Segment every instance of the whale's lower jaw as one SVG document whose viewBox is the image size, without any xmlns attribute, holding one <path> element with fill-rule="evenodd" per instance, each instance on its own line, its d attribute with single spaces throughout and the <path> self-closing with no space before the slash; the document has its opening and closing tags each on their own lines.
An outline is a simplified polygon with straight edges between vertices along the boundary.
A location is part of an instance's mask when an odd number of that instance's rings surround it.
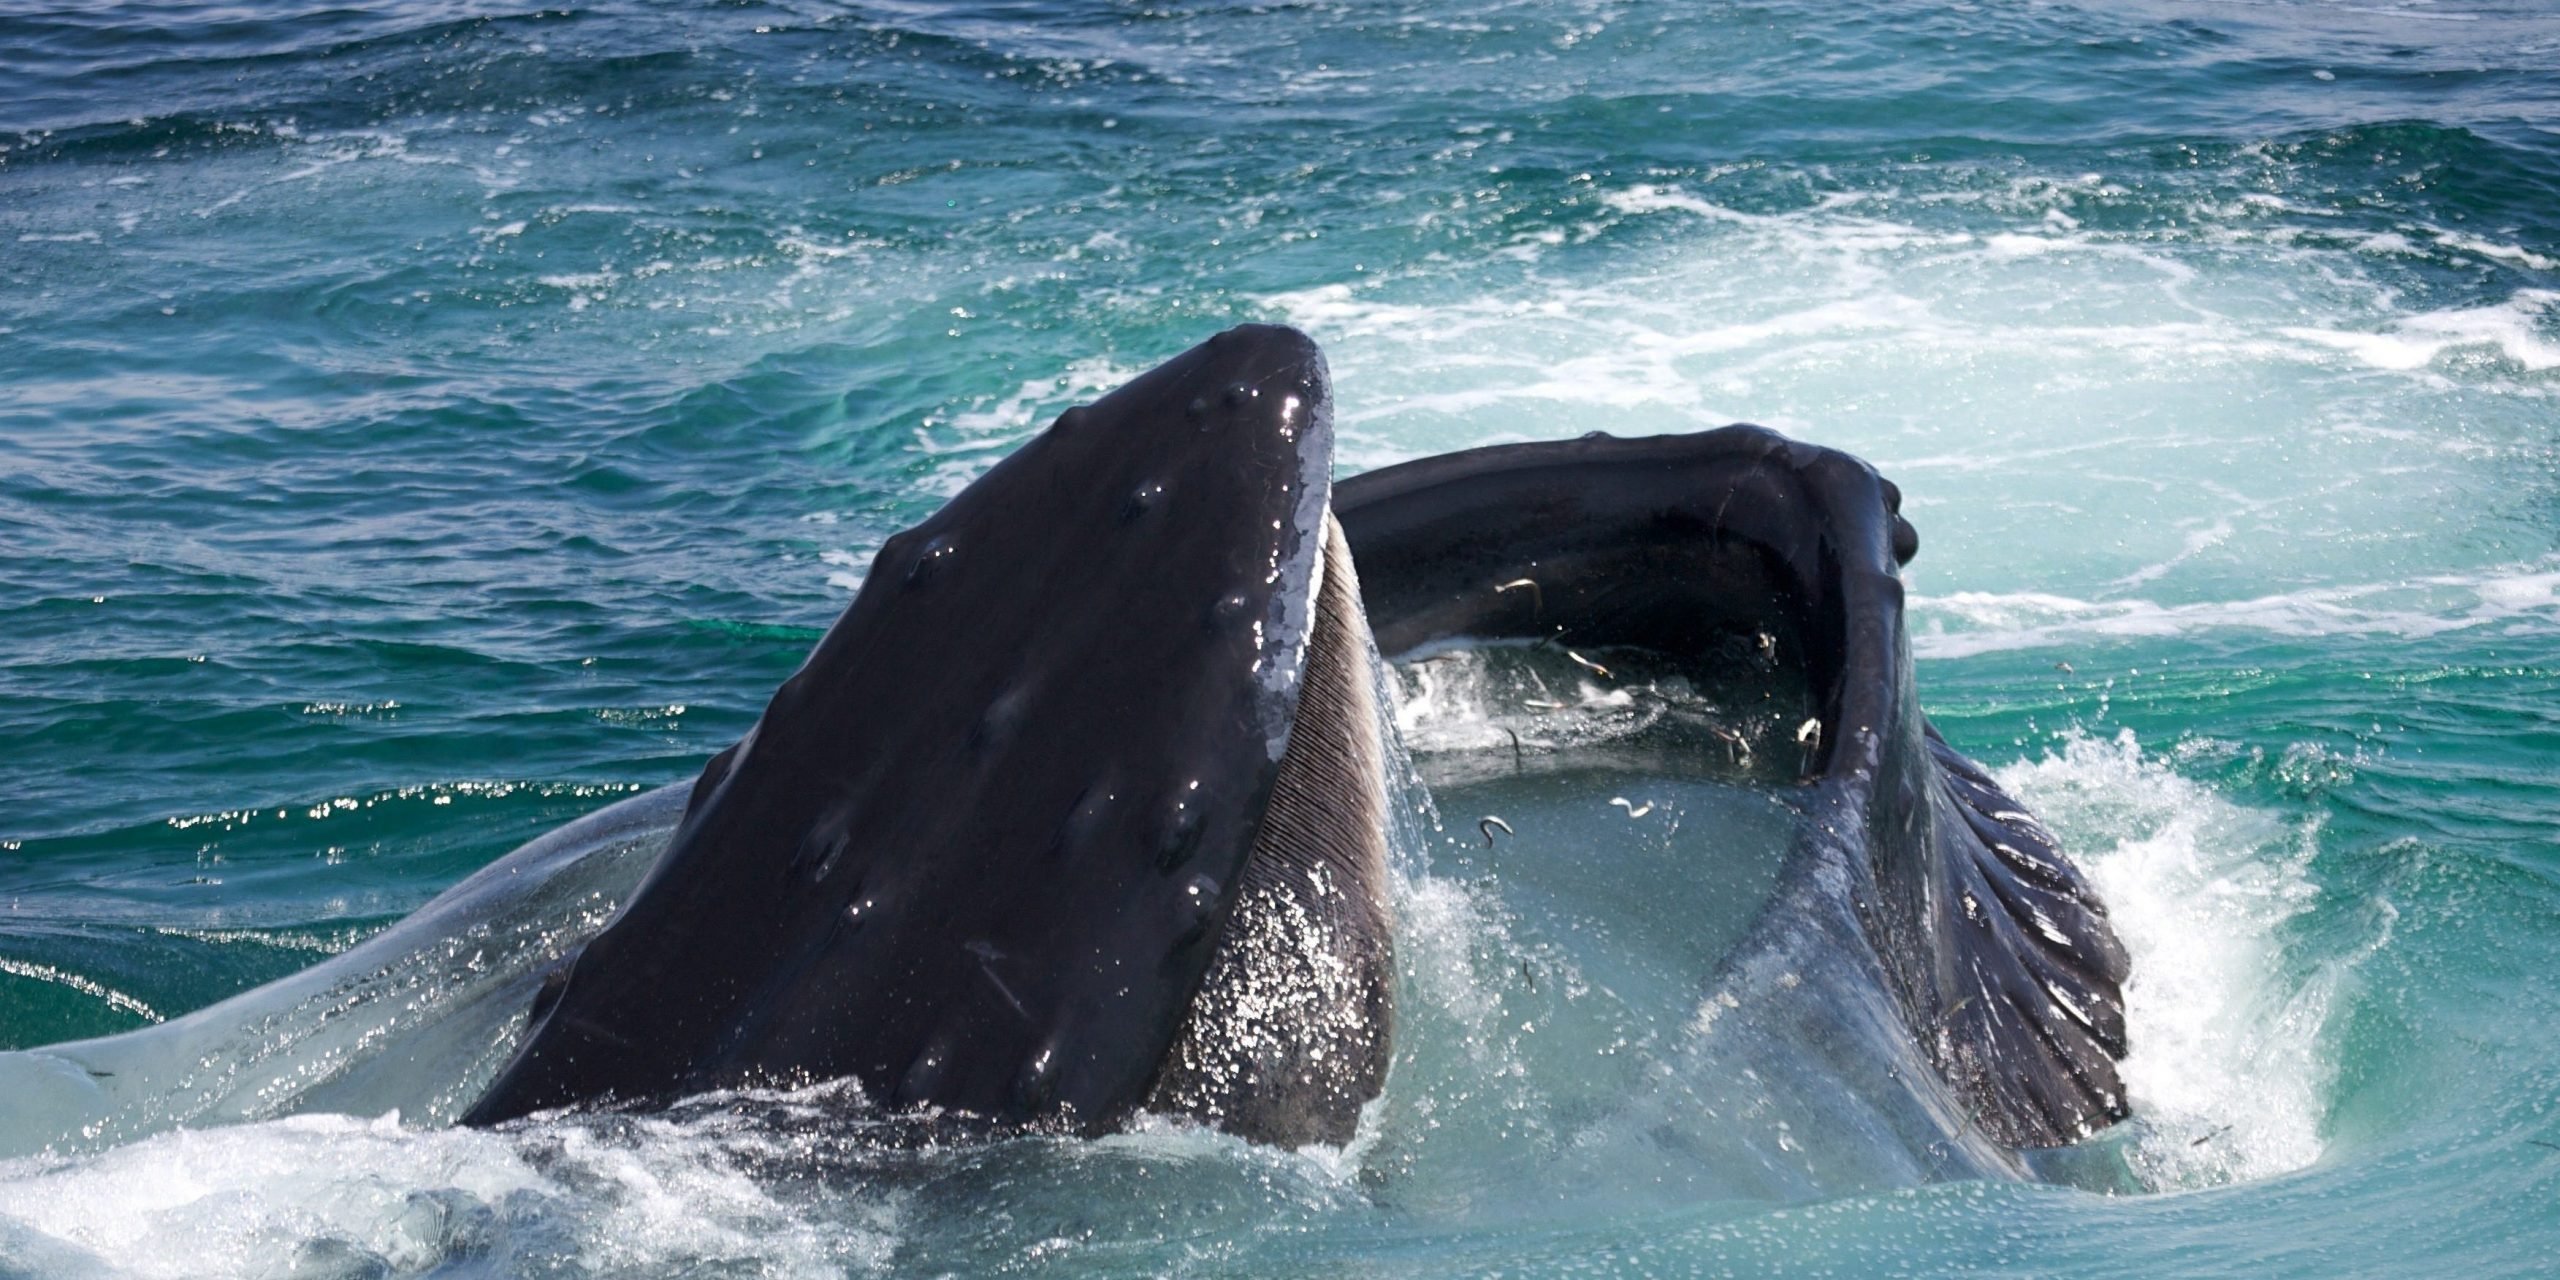
<svg viewBox="0 0 2560 1280">
<path fill-rule="evenodd" d="M 1361 609 L 1354 567 L 1338 524 L 1329 519 L 1308 659 L 1291 738 L 1229 918 L 1189 1015 L 1144 1106 L 1147 1111 L 1188 1116 L 1240 1136 L 1284 1146 L 1348 1142 L 1363 1108 L 1383 1087 L 1391 1052 L 1394 977 L 1386 861 L 1386 784 L 1375 652 Z"/>
<path fill-rule="evenodd" d="M 2126 1051 L 2122 991 L 2128 962 L 2094 890 L 2030 813 L 1936 735 L 1919 708 L 1904 623 L 1900 565 L 1917 553 L 1917 536 L 1899 514 L 1899 492 L 1859 459 L 1743 425 L 1692 435 L 1493 446 L 1390 467 L 1341 482 L 1334 501 L 1362 574 L 1368 617 L 1389 655 L 1479 641 L 1558 641 L 1583 652 L 1636 648 L 1676 663 L 1735 648 L 1755 648 L 1802 672 L 1815 712 L 1796 735 L 1805 752 L 1800 801 L 1809 817 L 1795 861 L 1854 912 L 1910 1035 L 1986 1136 L 2010 1147 L 2048 1147 L 2080 1139 L 2128 1114 L 2116 1065 Z"/>
</svg>

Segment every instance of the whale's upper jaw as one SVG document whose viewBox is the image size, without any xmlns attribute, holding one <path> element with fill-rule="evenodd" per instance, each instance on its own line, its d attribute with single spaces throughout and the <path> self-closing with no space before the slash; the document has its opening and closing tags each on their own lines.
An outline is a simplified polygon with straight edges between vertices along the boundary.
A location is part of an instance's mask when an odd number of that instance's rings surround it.
<svg viewBox="0 0 2560 1280">
<path fill-rule="evenodd" d="M 1142 1098 L 1188 1011 L 1228 914 L 1294 722 L 1324 541 L 1332 446 L 1330 390 L 1321 354 L 1295 330 L 1251 325 L 1217 336 L 1058 421 L 878 554 L 857 598 L 740 743 L 706 769 L 669 851 L 538 1010 L 523 1048 L 465 1120 L 483 1124 L 573 1102 L 658 1100 L 714 1087 L 853 1076 L 879 1104 L 1094 1129 L 1115 1123 Z"/>
</svg>

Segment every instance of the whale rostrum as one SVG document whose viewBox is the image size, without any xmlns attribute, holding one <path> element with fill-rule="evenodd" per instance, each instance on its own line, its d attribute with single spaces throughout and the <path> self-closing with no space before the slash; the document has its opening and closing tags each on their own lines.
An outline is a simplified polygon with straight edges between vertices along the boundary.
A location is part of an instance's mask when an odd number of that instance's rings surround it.
<svg viewBox="0 0 2560 1280">
<path fill-rule="evenodd" d="M 1227 332 L 1061 419 L 879 553 L 858 596 L 741 742 L 706 767 L 668 849 L 630 899 L 544 994 L 523 1047 L 465 1118 L 479 1124 L 579 1102 L 651 1102 L 724 1086 L 851 1077 L 881 1106 L 992 1123 L 1103 1131 L 1150 1104 L 1274 1142 L 1343 1141 L 1384 1077 L 1391 1016 L 1374 667 L 1349 559 L 1329 515 L 1332 405 L 1321 354 L 1302 334 L 1265 326 Z"/>
</svg>

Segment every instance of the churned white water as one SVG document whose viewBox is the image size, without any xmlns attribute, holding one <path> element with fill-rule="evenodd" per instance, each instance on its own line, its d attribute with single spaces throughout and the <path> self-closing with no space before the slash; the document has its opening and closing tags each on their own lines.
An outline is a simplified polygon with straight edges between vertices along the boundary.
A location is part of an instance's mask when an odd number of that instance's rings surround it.
<svg viewBox="0 0 2560 1280">
<path fill-rule="evenodd" d="M 2096 883 L 2133 961 L 2126 991 L 2129 1054 L 2122 1068 L 2135 1114 L 2131 1162 L 2152 1186 L 2174 1189 L 2266 1176 L 2305 1167 L 2321 1154 L 2326 1091 L 2333 1069 L 2321 1039 L 2343 966 L 2313 966 L 2287 953 L 2287 926 L 2312 905 L 2317 893 L 2306 872 L 2320 837 L 2316 821 L 2293 822 L 2234 802 L 2145 753 L 2129 729 L 2112 738 L 2070 733 L 2057 749 L 1995 771 L 2003 785 L 2042 816 Z"/>
<path fill-rule="evenodd" d="M 783 1276 L 829 1275 L 884 1263 L 895 1241 L 896 1196 L 886 1193 L 815 1218 L 782 1183 L 755 1173 L 757 1158 L 787 1158 L 788 1137 L 734 1122 L 645 1120 L 606 1126 L 561 1123 L 506 1133 L 403 1125 L 396 1114 L 370 1119 L 314 1114 L 244 1126 L 165 1133 L 87 1159 L 27 1159 L 0 1166 L 16 1231 L 42 1233 L 47 1271 L 143 1277 L 347 1276 L 420 1273 L 462 1259 L 566 1265 L 574 1272 L 657 1273 L 707 1266 Z"/>
<path fill-rule="evenodd" d="M 2097 172 L 2066 180 L 1957 169 L 1915 175 L 1912 189 L 1804 176 L 1809 196 L 1768 212 L 1767 175 L 1748 170 L 1678 187 L 1640 184 L 1608 192 L 1558 244 L 1529 242 L 1506 270 L 1421 263 L 1396 274 L 1269 295 L 1277 314 L 1327 335 L 1341 392 L 1345 461 L 1358 469 L 1465 445 L 1603 431 L 1638 436 L 1751 420 L 1866 457 L 1902 486 L 1923 546 L 1910 578 L 1947 620 L 1990 606 L 2060 614 L 2052 622 L 2154 635 L 2252 609 L 2276 627 L 2379 609 L 2371 626 L 2444 627 L 2421 599 L 2396 616 L 2393 583 L 2459 596 L 2471 582 L 2544 581 L 2547 548 L 2495 512 L 2448 566 L 2444 503 L 2465 502 L 2502 468 L 2541 469 L 2541 429 L 2555 394 L 2555 292 L 2519 285 L 2493 306 L 2427 307 L 2409 285 L 2410 271 L 2513 262 L 2516 246 L 2431 225 L 2388 239 L 2337 234 L 2334 214 L 2269 197 L 2214 199 L 2153 174 L 2138 184 Z M 1606 236 L 1624 246 L 1604 273 L 1586 270 L 1574 242 Z M 2166 199 L 2179 216 L 2123 223 Z"/>
</svg>

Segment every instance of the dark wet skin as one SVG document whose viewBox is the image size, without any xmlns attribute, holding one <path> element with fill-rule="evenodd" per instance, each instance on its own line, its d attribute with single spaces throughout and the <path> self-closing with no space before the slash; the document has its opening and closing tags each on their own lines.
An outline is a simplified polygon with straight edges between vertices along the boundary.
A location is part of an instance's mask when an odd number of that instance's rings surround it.
<svg viewBox="0 0 2560 1280">
<path fill-rule="evenodd" d="M 878 554 L 862 592 L 742 742 L 708 768 L 670 848 L 618 917 L 585 948 L 492 1089 L 465 1118 L 481 1125 L 572 1102 L 659 1100 L 719 1087 L 853 1076 L 878 1103 L 1096 1130 L 1118 1124 L 1148 1091 L 1216 948 L 1277 773 L 1296 706 L 1331 458 L 1328 389 L 1317 349 L 1294 330 L 1248 327 L 1199 346 L 1060 421 Z"/>
</svg>

